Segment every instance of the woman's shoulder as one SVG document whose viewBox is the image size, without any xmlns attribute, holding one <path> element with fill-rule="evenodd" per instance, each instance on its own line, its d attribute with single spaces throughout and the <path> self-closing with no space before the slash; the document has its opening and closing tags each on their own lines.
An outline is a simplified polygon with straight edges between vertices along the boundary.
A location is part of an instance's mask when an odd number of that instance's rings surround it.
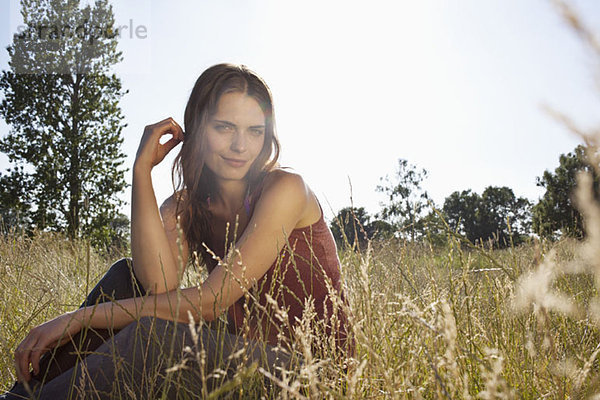
<svg viewBox="0 0 600 400">
<path fill-rule="evenodd" d="M 285 197 L 292 196 L 307 196 L 310 194 L 310 190 L 301 175 L 290 168 L 285 168 L 278 167 L 268 172 L 264 178 L 262 184 L 262 192 L 275 192 L 285 196 Z"/>
<path fill-rule="evenodd" d="M 277 199 L 277 202 L 285 204 L 297 210 L 300 214 L 296 228 L 313 224 L 321 218 L 321 210 L 316 197 L 303 178 L 300 174 L 291 169 L 276 168 L 268 173 L 264 180 L 262 194 Z"/>
<path fill-rule="evenodd" d="M 164 220 L 167 216 L 170 219 L 176 219 L 176 215 L 178 210 L 178 205 L 184 200 L 187 193 L 185 189 L 176 191 L 167 198 L 163 202 L 160 207 L 160 213 Z"/>
</svg>

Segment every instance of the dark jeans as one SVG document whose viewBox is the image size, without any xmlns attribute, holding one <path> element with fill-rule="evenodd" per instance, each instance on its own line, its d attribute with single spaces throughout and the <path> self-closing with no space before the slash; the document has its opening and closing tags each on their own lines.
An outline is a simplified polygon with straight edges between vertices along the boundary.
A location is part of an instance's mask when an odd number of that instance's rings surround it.
<svg viewBox="0 0 600 400">
<path fill-rule="evenodd" d="M 289 369 L 290 356 L 268 345 L 243 339 L 228 332 L 224 323 L 201 324 L 194 326 L 151 317 L 143 317 L 117 332 L 87 329 L 74 336 L 72 341 L 45 354 L 40 362 L 40 372 L 30 383 L 34 390 L 34 398 L 56 400 L 66 398 L 157 398 L 166 393 L 166 398 L 201 398 L 233 377 L 236 371 L 244 371 L 243 367 L 255 362 L 275 376 L 279 376 L 280 366 Z M 134 275 L 130 260 L 122 259 L 115 263 L 90 293 L 82 305 L 87 306 L 106 301 L 144 295 L 144 290 Z M 25 394 L 23 388 L 18 386 L 13 390 L 14 396 Z"/>
<path fill-rule="evenodd" d="M 73 340 L 58 348 L 45 354 L 40 361 L 40 373 L 32 378 L 40 382 L 48 382 L 70 369 L 86 354 L 93 351 L 103 344 L 111 335 L 111 331 L 104 329 L 90 329 L 78 333 Z M 114 263 L 102 278 L 90 292 L 80 307 L 90 306 L 98 303 L 135 297 L 145 296 L 145 290 L 134 274 L 131 260 L 123 258 Z"/>
</svg>

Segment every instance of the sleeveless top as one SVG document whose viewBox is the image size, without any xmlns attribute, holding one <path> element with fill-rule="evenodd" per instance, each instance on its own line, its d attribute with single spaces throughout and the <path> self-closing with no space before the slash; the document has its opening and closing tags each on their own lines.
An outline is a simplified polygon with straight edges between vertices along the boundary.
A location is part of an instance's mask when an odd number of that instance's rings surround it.
<svg viewBox="0 0 600 400">
<path fill-rule="evenodd" d="M 345 299 L 340 280 L 340 264 L 333 236 L 324 218 L 322 209 L 319 203 L 321 215 L 318 221 L 309 226 L 295 229 L 291 232 L 286 244 L 281 250 L 277 258 L 268 270 L 249 291 L 249 295 L 240 298 L 227 310 L 230 332 L 240 335 L 246 333 L 255 340 L 261 340 L 273 345 L 290 340 L 301 321 L 305 312 L 313 313 L 306 316 L 311 328 L 324 333 L 329 337 L 334 336 L 336 345 L 342 352 L 347 352 L 347 318 L 344 312 Z M 251 197 L 251 212 L 253 212 L 256 201 L 262 193 L 262 182 L 256 189 Z"/>
</svg>

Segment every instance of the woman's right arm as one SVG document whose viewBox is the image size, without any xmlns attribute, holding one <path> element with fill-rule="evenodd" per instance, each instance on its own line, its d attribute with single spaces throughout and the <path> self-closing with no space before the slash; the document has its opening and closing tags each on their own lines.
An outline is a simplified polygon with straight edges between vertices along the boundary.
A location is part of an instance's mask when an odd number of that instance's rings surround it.
<svg viewBox="0 0 600 400">
<path fill-rule="evenodd" d="M 133 169 L 131 216 L 131 246 L 134 272 L 146 290 L 152 293 L 162 293 L 178 287 L 181 270 L 187 259 L 182 260 L 182 265 L 178 262 L 179 256 L 177 241 L 177 232 L 175 218 L 174 195 L 161 207 L 162 219 L 158 208 L 152 184 L 151 173 L 152 168 L 163 160 L 167 153 L 183 140 L 183 131 L 171 117 L 152 125 L 146 126 L 138 149 Z M 172 138 L 163 144 L 160 143 L 160 137 L 171 134 Z"/>
</svg>

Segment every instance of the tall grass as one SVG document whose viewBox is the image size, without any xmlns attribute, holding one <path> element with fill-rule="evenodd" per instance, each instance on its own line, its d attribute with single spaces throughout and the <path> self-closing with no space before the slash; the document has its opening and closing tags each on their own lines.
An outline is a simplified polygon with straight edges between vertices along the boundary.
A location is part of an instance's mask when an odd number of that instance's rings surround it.
<svg viewBox="0 0 600 400">
<path fill-rule="evenodd" d="M 15 378 L 12 355 L 15 348 L 32 327 L 58 315 L 78 307 L 88 292 L 106 269 L 106 261 L 84 242 L 70 242 L 60 235 L 51 233 L 39 233 L 32 237 L 12 231 L 0 235 L 0 355 L 0 378 L 3 387 Z"/>
<path fill-rule="evenodd" d="M 332 340 L 310 323 L 310 311 L 298 326 L 292 346 L 304 362 L 276 375 L 260 367 L 242 368 L 216 389 L 197 394 L 235 398 L 342 398 L 357 399 L 420 398 L 491 399 L 514 398 L 600 398 L 600 295 L 600 206 L 592 194 L 590 176 L 580 175 L 577 203 L 585 219 L 587 236 L 584 242 L 565 240 L 555 243 L 535 241 L 517 248 L 498 250 L 469 246 L 449 232 L 448 245 L 441 248 L 395 240 L 369 242 L 365 249 L 341 248 L 340 255 L 352 335 L 355 339 L 355 352 L 346 360 L 337 356 Z M 14 349 L 31 327 L 78 306 L 89 290 L 112 262 L 98 254 L 85 241 L 70 242 L 58 234 L 38 233 L 31 238 L 13 231 L 0 235 L 0 355 L 0 389 L 7 389 L 15 379 L 12 357 Z M 599 42 L 582 25 L 575 14 L 560 1 L 555 1 L 568 22 L 600 58 Z M 598 168 L 600 135 L 583 133 L 565 115 L 552 111 L 568 128 L 582 136 L 588 145 L 591 163 Z M 169 372 L 187 367 L 180 360 L 172 359 Z M 188 285 L 199 281 L 192 272 L 183 279 Z M 202 376 L 219 374 L 223 371 L 204 371 Z M 183 398 L 190 395 L 184 386 L 179 391 Z M 315 342 L 322 350 L 318 355 L 313 352 Z M 164 398 L 165 393 L 156 392 L 155 398 Z M 201 351 L 197 354 L 200 366 L 203 362 Z M 136 394 L 124 392 L 124 399 Z"/>
<path fill-rule="evenodd" d="M 600 351 L 598 284 L 591 242 L 563 241 L 555 244 L 540 242 L 504 250 L 466 247 L 459 239 L 451 237 L 448 247 L 436 248 L 397 241 L 372 242 L 362 251 L 344 250 L 340 253 L 356 348 L 346 368 L 330 358 L 303 353 L 306 362 L 286 378 L 276 377 L 260 369 L 243 370 L 237 380 L 225 387 L 232 397 L 342 398 L 585 398 L 600 393 L 600 378 L 597 356 Z M 55 234 L 38 234 L 31 238 L 13 233 L 3 236 L 0 243 L 0 352 L 5 355 L 0 360 L 0 387 L 7 388 L 15 378 L 11 353 L 31 327 L 80 304 L 88 290 L 111 262 L 99 256 L 83 242 L 72 243 Z M 327 338 L 315 338 L 308 325 L 298 331 L 297 350 L 302 353 L 307 336 L 327 344 Z M 265 374 L 280 390 L 274 391 L 260 383 Z"/>
</svg>

